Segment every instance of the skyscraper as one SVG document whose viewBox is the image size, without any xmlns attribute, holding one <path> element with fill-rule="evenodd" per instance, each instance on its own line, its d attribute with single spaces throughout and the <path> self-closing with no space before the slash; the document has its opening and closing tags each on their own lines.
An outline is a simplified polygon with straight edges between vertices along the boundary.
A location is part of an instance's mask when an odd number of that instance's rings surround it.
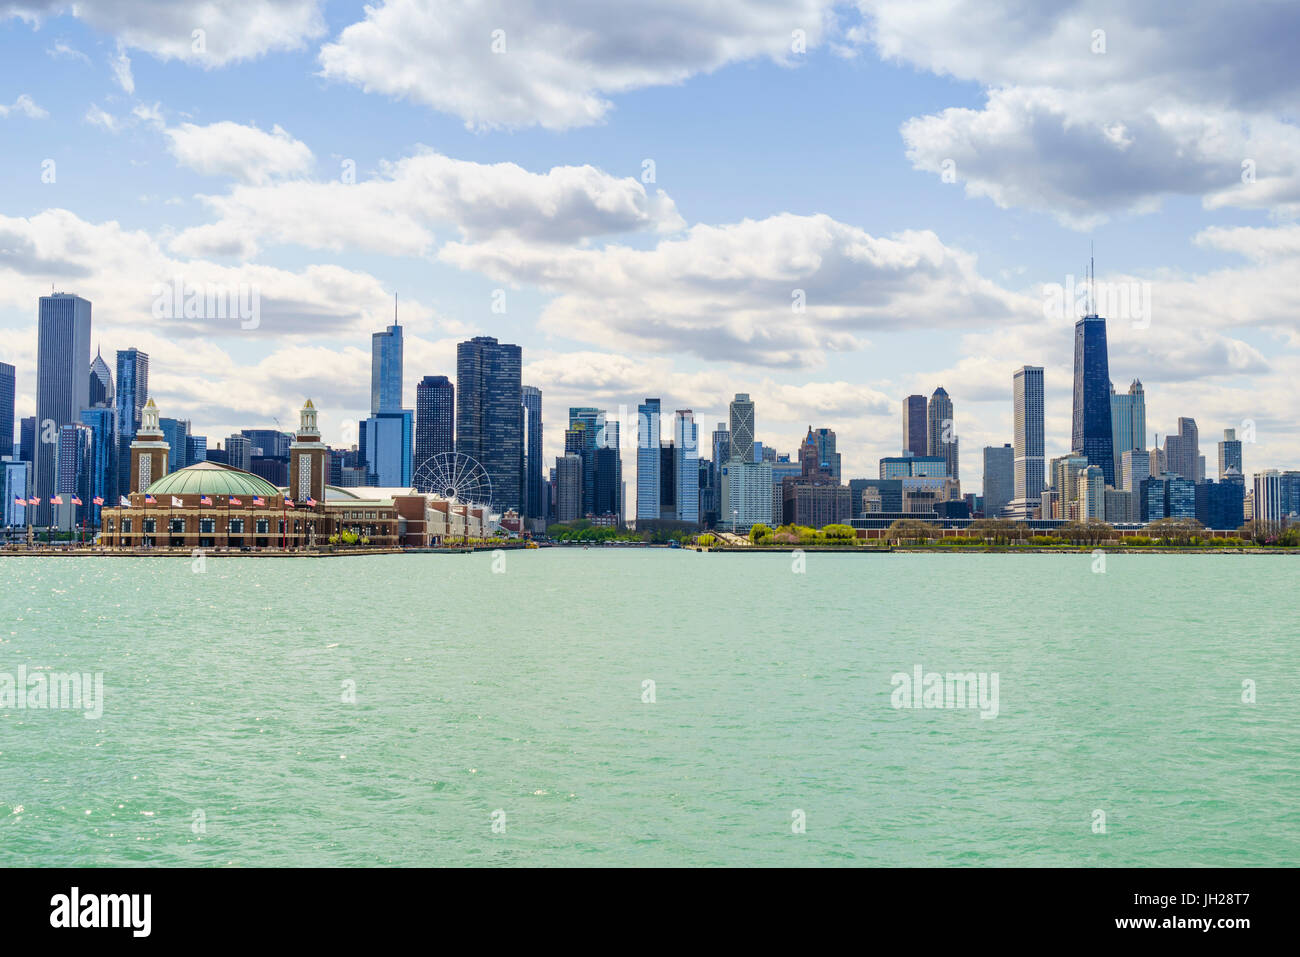
<svg viewBox="0 0 1300 957">
<path fill-rule="evenodd" d="M 745 462 L 754 461 L 755 427 L 755 407 L 748 394 L 737 393 L 730 404 L 730 459 Z"/>
<path fill-rule="evenodd" d="M 524 421 L 523 426 L 523 483 L 524 505 L 522 513 L 525 518 L 545 519 L 547 503 L 544 498 L 543 467 L 543 437 L 542 392 L 538 387 L 525 385 L 521 389 Z"/>
<path fill-rule="evenodd" d="M 1179 417 L 1178 422 L 1178 433 L 1166 435 L 1165 448 L 1165 466 L 1167 471 L 1195 482 L 1199 480 L 1200 465 L 1199 440 L 1198 429 L 1194 419 L 1189 417 Z"/>
<path fill-rule="evenodd" d="M 698 429 L 692 410 L 677 410 L 675 425 L 676 507 L 678 521 L 698 524 L 700 520 L 699 507 L 699 484 Z"/>
<path fill-rule="evenodd" d="M 903 452 L 918 456 L 929 454 L 928 449 L 927 401 L 925 395 L 908 395 L 903 402 Z"/>
<path fill-rule="evenodd" d="M 1015 492 L 1015 459 L 1013 447 L 1009 443 L 999 447 L 984 447 L 983 497 L 985 517 L 999 517 L 1003 508 L 1013 499 Z"/>
<path fill-rule="evenodd" d="M 168 471 L 173 472 L 185 467 L 189 464 L 186 460 L 188 445 L 188 438 L 191 428 L 191 421 L 165 417 L 160 417 L 160 426 L 169 445 L 169 454 Z"/>
<path fill-rule="evenodd" d="M 88 384 L 89 388 L 89 408 L 103 407 L 112 408 L 114 404 L 114 386 L 112 374 L 98 349 L 96 356 L 92 363 L 89 371 L 90 377 Z"/>
<path fill-rule="evenodd" d="M 1242 466 L 1242 442 L 1236 438 L 1235 429 L 1224 429 L 1224 439 L 1218 445 L 1218 475 L 1221 482 L 1227 480 L 1227 470 L 1231 468 L 1236 469 L 1232 479 L 1242 483 L 1244 474 Z"/>
<path fill-rule="evenodd" d="M 54 293 L 39 300 L 37 364 L 37 440 L 34 476 L 35 495 L 42 500 L 36 508 L 35 525 L 50 525 L 53 513 L 48 499 L 55 493 L 58 430 L 64 426 L 78 424 L 79 412 L 89 406 L 89 380 L 91 328 L 91 302 L 72 294 Z"/>
<path fill-rule="evenodd" d="M 133 437 L 140 424 L 142 411 L 149 397 L 149 356 L 134 347 L 116 352 L 117 370 L 115 404 L 118 414 L 118 433 L 128 439 Z"/>
<path fill-rule="evenodd" d="M 81 411 L 81 420 L 91 432 L 92 438 L 89 469 L 89 489 L 91 498 L 82 501 L 91 526 L 98 527 L 100 520 L 100 507 L 93 504 L 93 497 L 102 498 L 110 507 L 117 503 L 119 477 L 121 472 L 119 460 L 120 446 L 117 430 L 116 410 L 110 406 L 103 405 Z"/>
<path fill-rule="evenodd" d="M 1013 414 L 1014 426 L 1013 449 L 1013 499 L 1011 505 L 1011 514 L 1018 518 L 1027 519 L 1040 507 L 1044 481 L 1044 371 L 1042 367 L 1023 366 L 1013 374 Z"/>
<path fill-rule="evenodd" d="M 1105 318 L 1087 314 L 1075 323 L 1074 379 L 1071 450 L 1085 456 L 1090 463 L 1102 468 L 1105 485 L 1115 486 L 1115 465 L 1110 398 L 1110 382 Z"/>
<path fill-rule="evenodd" d="M 826 428 L 818 428 L 812 432 L 819 466 L 823 467 L 832 479 L 837 483 L 841 481 L 841 456 L 837 449 L 837 439 L 836 434 L 833 430 Z"/>
<path fill-rule="evenodd" d="M 522 507 L 521 468 L 523 444 L 523 415 L 521 374 L 522 352 L 518 345 L 500 343 L 493 337 L 480 336 L 458 344 L 456 428 L 457 451 L 477 461 L 487 471 L 492 487 L 492 506 L 495 511 L 518 510 Z"/>
<path fill-rule="evenodd" d="M 15 408 L 15 366 L 0 361 L 0 457 L 9 456 L 15 448 L 14 426 Z"/>
<path fill-rule="evenodd" d="M 372 334 L 372 374 L 371 413 L 398 411 L 402 410 L 403 376 L 403 343 L 402 328 L 396 323 L 396 305 L 394 323 L 385 330 Z"/>
<path fill-rule="evenodd" d="M 423 376 L 416 390 L 415 442 L 414 463 L 416 471 L 431 456 L 454 452 L 455 396 L 455 386 L 447 376 Z"/>
<path fill-rule="evenodd" d="M 1117 394 L 1112 384 L 1110 394 L 1113 444 L 1115 463 L 1115 475 L 1117 487 L 1121 469 L 1121 456 L 1126 451 L 1145 448 L 1146 421 L 1145 416 L 1145 398 L 1142 382 L 1134 378 L 1126 394 Z"/>
<path fill-rule="evenodd" d="M 581 448 L 577 450 L 582 459 L 583 477 L 582 514 L 597 514 L 595 502 L 596 478 L 596 450 L 606 442 L 606 416 L 604 410 L 591 407 L 574 407 L 569 409 L 569 428 L 581 430 Z"/>
<path fill-rule="evenodd" d="M 563 523 L 573 522 L 581 517 L 582 471 L 581 456 L 571 452 L 557 458 L 556 463 L 556 521 Z"/>
<path fill-rule="evenodd" d="M 952 402 L 943 387 L 938 387 L 930 398 L 928 411 L 927 456 L 943 456 L 947 462 L 948 476 L 954 479 L 959 479 L 958 441 L 955 431 Z"/>
<path fill-rule="evenodd" d="M 638 408 L 637 481 L 637 494 L 636 517 L 638 521 L 658 520 L 660 513 L 661 476 L 660 471 L 661 399 L 648 397 Z"/>
</svg>

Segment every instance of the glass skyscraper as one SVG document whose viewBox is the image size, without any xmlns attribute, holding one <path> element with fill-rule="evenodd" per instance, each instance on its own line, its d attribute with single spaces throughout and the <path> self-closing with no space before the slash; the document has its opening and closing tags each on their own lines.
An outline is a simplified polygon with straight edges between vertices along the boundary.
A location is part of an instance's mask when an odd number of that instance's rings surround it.
<svg viewBox="0 0 1300 957">
<path fill-rule="evenodd" d="M 385 330 L 372 334 L 372 384 L 371 413 L 400 411 L 403 407 L 402 403 L 403 385 L 403 339 L 401 327 L 395 322 Z"/>
<path fill-rule="evenodd" d="M 637 481 L 637 495 L 636 518 L 640 520 L 657 520 L 660 515 L 661 477 L 660 473 L 661 399 L 648 397 L 638 408 Z"/>
<path fill-rule="evenodd" d="M 89 381 L 91 329 L 91 302 L 73 294 L 54 293 L 39 299 L 37 363 L 37 423 L 34 480 L 35 495 L 42 500 L 35 510 L 35 525 L 50 525 L 53 515 L 48 499 L 55 494 L 58 432 L 64 426 L 78 424 L 79 412 L 89 406 Z"/>
<path fill-rule="evenodd" d="M 89 392 L 89 408 L 104 407 L 112 408 L 114 404 L 114 385 L 111 371 L 97 349 L 97 354 L 90 367 Z"/>
<path fill-rule="evenodd" d="M 81 420 L 90 430 L 92 436 L 89 472 L 89 490 L 91 498 L 85 499 L 83 503 L 89 523 L 94 527 L 99 527 L 101 506 L 94 505 L 93 497 L 101 497 L 110 508 L 118 503 L 120 466 L 119 461 L 120 445 L 117 430 L 116 410 L 109 407 L 98 407 L 81 411 Z"/>
<path fill-rule="evenodd" d="M 15 446 L 14 428 L 15 406 L 15 366 L 0 361 L 0 457 L 11 455 Z"/>
<path fill-rule="evenodd" d="M 117 370 L 115 404 L 118 416 L 118 433 L 128 439 L 133 437 L 140 424 L 142 411 L 149 397 L 149 355 L 134 348 L 117 351 L 116 358 Z"/>
<path fill-rule="evenodd" d="M 698 426 L 694 419 L 693 410 L 677 410 L 675 423 L 676 511 L 678 521 L 696 524 L 700 522 L 699 495 Z"/>
<path fill-rule="evenodd" d="M 1115 465 L 1110 394 L 1110 382 L 1105 319 L 1095 315 L 1081 317 L 1075 325 L 1074 378 L 1071 451 L 1082 454 L 1088 462 L 1102 468 L 1105 485 L 1115 486 Z"/>
<path fill-rule="evenodd" d="M 1034 509 L 1039 507 L 1045 482 L 1044 469 L 1044 404 L 1045 400 L 1043 367 L 1023 366 L 1013 374 L 1013 410 L 1014 428 L 1013 447 L 1014 515 L 1019 518 L 1029 518 Z"/>
<path fill-rule="evenodd" d="M 922 455 L 928 454 L 927 433 L 927 419 L 928 413 L 927 400 L 924 395 L 909 395 L 903 400 L 903 454 Z"/>
<path fill-rule="evenodd" d="M 449 453 L 455 450 L 454 436 L 455 414 L 455 386 L 447 376 L 423 376 L 417 385 L 416 394 L 416 408 L 415 467 L 417 471 L 426 460 L 435 455 Z"/>
<path fill-rule="evenodd" d="M 520 510 L 522 505 L 523 404 L 521 375 L 522 351 L 518 345 L 499 343 L 496 338 L 483 336 L 459 343 L 457 357 L 457 376 L 456 437 L 457 451 L 476 460 L 487 471 L 492 486 L 493 510 L 500 512 L 510 509 Z"/>
<path fill-rule="evenodd" d="M 542 392 L 537 387 L 524 385 L 521 389 L 524 420 L 522 433 L 524 442 L 523 457 L 523 481 L 524 507 L 521 512 L 526 518 L 545 519 L 547 506 L 544 496 L 543 471 L 543 441 Z"/>
<path fill-rule="evenodd" d="M 409 488 L 412 484 L 414 418 L 412 410 L 400 410 L 377 412 L 361 422 L 359 447 L 368 477 L 368 484 L 385 488 Z"/>
<path fill-rule="evenodd" d="M 1112 437 L 1114 451 L 1116 486 L 1118 488 L 1121 474 L 1123 452 L 1146 448 L 1145 441 L 1146 427 L 1144 390 L 1140 380 L 1134 379 L 1127 393 L 1116 393 L 1112 384 L 1111 391 Z"/>
<path fill-rule="evenodd" d="M 945 389 L 939 386 L 930 397 L 928 411 L 927 456 L 941 456 L 946 460 L 948 476 L 954 479 L 959 478 L 958 442 L 955 432 L 952 403 Z"/>
</svg>

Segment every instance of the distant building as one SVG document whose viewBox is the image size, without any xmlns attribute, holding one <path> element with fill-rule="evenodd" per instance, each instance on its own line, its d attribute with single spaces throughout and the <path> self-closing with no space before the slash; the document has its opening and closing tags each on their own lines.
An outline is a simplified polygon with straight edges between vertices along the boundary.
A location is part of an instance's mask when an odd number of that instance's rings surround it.
<svg viewBox="0 0 1300 957">
<path fill-rule="evenodd" d="M 1139 490 L 1140 521 L 1146 523 L 1163 518 L 1196 518 L 1196 494 L 1194 482 L 1171 473 L 1166 473 L 1160 476 L 1153 476 L 1140 483 Z"/>
<path fill-rule="evenodd" d="M 35 496 L 42 501 L 35 508 L 35 525 L 53 525 L 53 507 L 49 503 L 57 489 L 56 462 L 59 446 L 58 430 L 67 425 L 77 425 L 80 411 L 89 407 L 89 381 L 91 329 L 91 303 L 79 296 L 63 293 L 40 297 L 38 319 L 36 419 L 40 426 L 38 439 L 48 437 L 56 440 L 36 442 L 34 478 Z"/>
<path fill-rule="evenodd" d="M 449 377 L 442 375 L 426 375 L 418 383 L 416 391 L 415 428 L 415 465 L 416 469 L 434 455 L 452 453 L 455 449 L 454 435 L 455 415 L 455 388 Z M 540 422 L 540 392 L 537 392 L 537 402 Z"/>
<path fill-rule="evenodd" d="M 648 397 L 638 407 L 637 468 L 637 494 L 636 517 L 637 521 L 652 521 L 659 519 L 661 492 L 660 456 L 661 432 L 661 399 Z"/>
<path fill-rule="evenodd" d="M 1116 393 L 1112 383 L 1110 393 L 1113 447 L 1115 460 L 1115 483 L 1118 488 L 1121 467 L 1121 455 L 1126 451 L 1145 448 L 1146 427 L 1144 390 L 1140 380 L 1134 379 L 1126 394 Z"/>
<path fill-rule="evenodd" d="M 921 456 L 928 454 L 928 419 L 927 400 L 924 395 L 908 395 L 903 401 L 903 440 L 902 451 L 906 454 Z"/>
<path fill-rule="evenodd" d="M 101 407 L 113 408 L 115 393 L 112 373 L 99 351 L 91 364 L 89 372 L 90 377 L 88 382 L 89 392 L 89 408 Z"/>
<path fill-rule="evenodd" d="M 490 478 L 494 511 L 519 510 L 523 503 L 522 473 L 523 449 L 522 349 L 517 345 L 500 343 L 494 337 L 480 336 L 458 344 L 457 358 L 456 451 L 471 458 L 482 466 Z"/>
<path fill-rule="evenodd" d="M 1121 458 L 1120 488 L 1124 491 L 1136 494 L 1142 481 L 1151 475 L 1150 451 L 1142 449 L 1135 449 L 1123 452 Z"/>
<path fill-rule="evenodd" d="M 413 454 L 414 420 L 413 410 L 400 410 L 377 412 L 361 422 L 359 444 L 370 485 L 384 488 L 413 487 Z M 518 471 L 516 467 L 515 480 L 518 483 Z"/>
<path fill-rule="evenodd" d="M 227 438 L 225 448 L 225 463 L 234 468 L 244 471 L 250 471 L 253 451 L 252 442 L 246 437 L 240 434 L 232 434 Z"/>
<path fill-rule="evenodd" d="M 15 366 L 0 361 L 0 458 L 10 456 L 15 446 L 14 426 L 15 422 Z"/>
<path fill-rule="evenodd" d="M 1194 419 L 1181 416 L 1178 420 L 1178 433 L 1167 435 L 1165 443 L 1165 468 L 1169 473 L 1178 475 L 1194 482 L 1199 480 L 1200 464 L 1198 430 Z"/>
<path fill-rule="evenodd" d="M 984 447 L 983 500 L 984 514 L 989 517 L 999 517 L 1004 507 L 1008 505 L 1015 496 L 1014 461 L 1015 463 L 1014 449 L 1009 443 L 999 447 Z"/>
<path fill-rule="evenodd" d="M 1074 381 L 1071 450 L 1083 455 L 1089 463 L 1103 468 L 1104 484 L 1115 486 L 1115 463 L 1110 396 L 1111 390 L 1108 361 L 1106 319 L 1095 315 L 1081 317 L 1075 324 Z"/>
<path fill-rule="evenodd" d="M 943 456 L 898 456 L 879 459 L 879 479 L 891 479 L 909 477 L 950 478 L 948 459 Z"/>
<path fill-rule="evenodd" d="M 1113 524 L 1124 524 L 1135 523 L 1139 520 L 1134 510 L 1135 494 L 1128 491 L 1105 488 L 1104 493 L 1104 521 Z"/>
<path fill-rule="evenodd" d="M 403 336 L 401 327 L 395 322 L 384 330 L 372 334 L 371 413 L 401 411 L 403 407 Z"/>
<path fill-rule="evenodd" d="M 1040 509 L 1042 492 L 1045 485 L 1044 470 L 1044 380 L 1042 367 L 1023 366 L 1013 374 L 1013 411 L 1014 427 L 1013 450 L 1013 474 L 1014 486 L 1012 502 L 1008 505 L 1008 514 L 1019 519 L 1030 519 Z"/>
<path fill-rule="evenodd" d="M 958 440 L 955 431 L 952 402 L 944 389 L 939 386 L 932 395 L 929 402 L 928 421 L 927 456 L 943 456 L 947 465 L 947 475 L 955 480 L 959 478 Z"/>
<path fill-rule="evenodd" d="M 164 417 L 159 422 L 170 448 L 169 457 L 169 471 L 176 471 L 187 466 L 186 458 L 187 442 L 191 427 L 191 421 Z"/>
<path fill-rule="evenodd" d="M 675 432 L 676 507 L 677 521 L 695 524 L 700 524 L 699 449 L 698 427 L 695 421 L 693 411 L 689 409 L 681 409 L 676 411 Z M 833 433 L 831 440 L 833 448 Z"/>
<path fill-rule="evenodd" d="M 1243 475 L 1242 442 L 1236 438 L 1236 431 L 1232 429 L 1225 429 L 1223 440 L 1218 443 L 1218 474 L 1220 481 L 1225 481 L 1228 469 L 1235 469 L 1234 479 L 1240 481 Z"/>
<path fill-rule="evenodd" d="M 581 458 L 577 453 L 570 452 L 556 459 L 556 521 L 562 523 L 576 522 L 581 516 L 582 480 L 582 467 Z"/>
<path fill-rule="evenodd" d="M 522 515 L 526 518 L 540 520 L 545 518 L 547 506 L 544 497 L 542 391 L 535 386 L 523 385 L 521 391 L 523 414 L 522 436 L 523 440 L 523 502 Z M 619 497 L 614 494 L 613 501 Z"/>
<path fill-rule="evenodd" d="M 1196 519 L 1208 528 L 1234 530 L 1240 527 L 1245 520 L 1244 509 L 1244 484 L 1239 481 L 1226 480 L 1217 482 L 1210 481 L 1195 484 L 1195 501 Z"/>
<path fill-rule="evenodd" d="M 1253 516 L 1256 521 L 1271 524 L 1280 523 L 1285 513 L 1282 505 L 1281 494 L 1281 475 L 1278 470 L 1265 470 L 1254 475 L 1253 496 Z"/>
<path fill-rule="evenodd" d="M 1102 469 L 1095 465 L 1090 465 L 1079 472 L 1079 478 L 1080 520 L 1104 520 L 1105 504 L 1104 491 L 1106 486 Z"/>
</svg>

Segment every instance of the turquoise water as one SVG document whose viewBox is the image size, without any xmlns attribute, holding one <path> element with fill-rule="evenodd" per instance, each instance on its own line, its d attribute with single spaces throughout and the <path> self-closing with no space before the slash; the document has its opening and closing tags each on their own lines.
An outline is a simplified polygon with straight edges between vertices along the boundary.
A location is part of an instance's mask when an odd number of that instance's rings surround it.
<svg viewBox="0 0 1300 957">
<path fill-rule="evenodd" d="M 1300 815 L 1295 800 L 1300 733 L 1294 560 L 1279 557 L 1110 555 L 1101 575 L 1089 555 L 808 555 L 805 574 L 793 574 L 790 555 L 705 555 L 676 550 L 554 549 L 507 553 L 501 574 L 489 554 L 310 559 L 209 558 L 199 574 L 187 559 L 0 558 L 0 667 L 104 673 L 104 716 L 89 721 L 76 711 L 0 709 L 0 865 L 1286 865 L 1300 862 Z M 970 709 L 894 709 L 891 674 L 924 670 L 999 673 L 999 715 L 989 720 Z M 1241 702 L 1245 679 L 1256 682 L 1257 703 Z M 1093 833 L 1095 811 L 1105 811 L 1106 834 Z M 343 702 L 345 682 L 355 682 L 356 703 Z M 654 681 L 654 703 L 643 701 L 643 681 Z M 803 811 L 806 832 L 793 832 L 794 811 Z M 504 833 L 493 832 L 494 811 L 504 811 Z"/>
</svg>

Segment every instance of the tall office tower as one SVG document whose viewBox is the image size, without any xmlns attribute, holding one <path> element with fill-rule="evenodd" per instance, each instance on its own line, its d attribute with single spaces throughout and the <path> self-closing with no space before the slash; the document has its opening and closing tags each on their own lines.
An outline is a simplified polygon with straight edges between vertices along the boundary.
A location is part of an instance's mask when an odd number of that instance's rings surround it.
<svg viewBox="0 0 1300 957">
<path fill-rule="evenodd" d="M 79 526 L 87 516 L 87 506 L 92 505 L 93 435 L 91 429 L 79 421 L 61 426 L 57 433 L 55 494 L 62 497 L 62 504 L 53 506 L 54 523 L 60 530 L 69 531 Z M 81 500 L 80 507 L 72 500 L 74 496 Z"/>
<path fill-rule="evenodd" d="M 1013 447 L 1009 444 L 1005 444 L 1001 447 L 984 447 L 983 497 L 985 517 L 998 517 L 1004 507 L 1010 503 L 1015 494 L 1015 457 Z"/>
<path fill-rule="evenodd" d="M 1178 420 L 1178 433 L 1167 435 L 1165 443 L 1165 465 L 1168 472 L 1196 482 L 1199 469 L 1199 445 L 1198 430 L 1194 419 L 1181 416 Z"/>
<path fill-rule="evenodd" d="M 20 460 L 34 465 L 36 441 L 36 422 L 35 415 L 21 418 L 19 429 L 20 437 L 18 447 L 18 456 Z"/>
<path fill-rule="evenodd" d="M 0 457 L 11 455 L 15 447 L 14 425 L 16 388 L 15 383 L 15 366 L 0 362 Z"/>
<path fill-rule="evenodd" d="M 722 463 L 730 459 L 730 433 L 726 422 L 719 422 L 712 434 L 712 447 L 713 461 L 715 468 Z"/>
<path fill-rule="evenodd" d="M 582 459 L 577 453 L 569 452 L 556 459 L 556 521 L 562 523 L 574 522 L 581 517 L 582 471 Z"/>
<path fill-rule="evenodd" d="M 581 428 L 583 439 L 582 448 L 578 451 L 583 460 L 583 493 L 582 508 L 583 514 L 598 514 L 595 507 L 596 469 L 596 451 L 605 442 L 605 411 L 592 407 L 574 407 L 569 410 L 569 429 Z"/>
<path fill-rule="evenodd" d="M 1102 520 L 1104 516 L 1104 494 L 1105 486 L 1103 473 L 1099 466 L 1089 465 L 1078 473 L 1079 520 Z"/>
<path fill-rule="evenodd" d="M 398 411 L 402 410 L 403 376 L 403 331 L 396 321 L 396 304 L 394 322 L 386 330 L 372 334 L 372 372 L 371 413 Z"/>
<path fill-rule="evenodd" d="M 1089 463 L 1102 467 L 1105 484 L 1115 486 L 1115 463 L 1110 400 L 1110 382 L 1105 318 L 1088 314 L 1075 323 L 1074 380 L 1071 451 L 1083 453 Z"/>
<path fill-rule="evenodd" d="M 50 525 L 54 514 L 48 500 L 55 494 L 58 429 L 65 425 L 77 424 L 80 411 L 89 406 L 89 377 L 91 329 L 91 302 L 73 294 L 55 293 L 39 299 L 37 365 L 37 392 L 36 417 L 38 426 L 34 475 L 35 496 L 42 500 L 35 510 L 35 525 Z"/>
<path fill-rule="evenodd" d="M 730 458 L 743 462 L 754 462 L 755 428 L 755 407 L 748 394 L 737 393 L 730 405 Z"/>
<path fill-rule="evenodd" d="M 456 430 L 457 451 L 477 461 L 487 471 L 492 487 L 492 506 L 495 511 L 520 510 L 522 503 L 520 467 L 524 442 L 521 370 L 523 353 L 518 345 L 499 343 L 495 338 L 483 336 L 458 344 Z"/>
<path fill-rule="evenodd" d="M 1013 513 L 1020 518 L 1029 518 L 1040 503 L 1044 482 L 1044 367 L 1023 366 L 1013 374 L 1013 415 L 1014 423 L 1013 466 L 1014 470 Z"/>
<path fill-rule="evenodd" d="M 692 410 L 677 410 L 675 426 L 677 514 L 678 521 L 698 524 L 700 520 L 698 429 Z"/>
<path fill-rule="evenodd" d="M 1280 522 L 1285 514 L 1281 499 L 1281 473 L 1277 470 L 1265 470 L 1254 475 L 1253 500 L 1253 516 L 1255 521 L 1274 525 Z"/>
<path fill-rule="evenodd" d="M 929 454 L 928 449 L 927 401 L 925 395 L 910 395 L 903 400 L 903 453 L 920 456 Z"/>
<path fill-rule="evenodd" d="M 944 457 L 948 465 L 948 476 L 954 479 L 959 479 L 958 443 L 953 417 L 953 407 L 950 399 L 944 388 L 938 387 L 929 400 L 927 442 L 927 455 Z"/>
<path fill-rule="evenodd" d="M 544 499 L 542 394 L 540 389 L 534 386 L 523 385 L 521 389 L 523 412 L 523 488 L 524 506 L 521 513 L 525 518 L 545 519 L 546 503 Z"/>
<path fill-rule="evenodd" d="M 368 478 L 368 484 L 391 488 L 408 488 L 413 485 L 414 431 L 414 415 L 412 410 L 399 409 L 374 413 L 361 422 L 359 441 Z M 519 467 L 517 458 L 514 465 L 513 477 L 517 488 Z M 495 477 L 493 483 L 495 492 Z"/>
<path fill-rule="evenodd" d="M 1242 481 L 1243 475 L 1242 442 L 1236 438 L 1235 429 L 1224 429 L 1224 439 L 1218 444 L 1218 473 L 1220 482 L 1225 481 L 1228 468 L 1236 469 L 1232 480 Z"/>
<path fill-rule="evenodd" d="M 118 416 L 118 433 L 128 439 L 134 436 L 141 422 L 142 411 L 149 397 L 149 356 L 134 347 L 116 352 L 117 375 L 114 401 Z"/>
<path fill-rule="evenodd" d="M 253 448 L 251 440 L 240 434 L 233 434 L 227 437 L 225 451 L 225 463 L 233 467 L 246 471 L 250 470 Z"/>
<path fill-rule="evenodd" d="M 666 521 L 677 521 L 676 480 L 677 476 L 675 468 L 676 450 L 673 440 L 662 442 L 659 450 L 660 502 L 659 519 Z"/>
<path fill-rule="evenodd" d="M 713 478 L 716 489 L 716 510 L 718 514 L 715 524 L 725 520 L 724 513 L 729 510 L 729 474 L 724 467 L 730 459 L 731 437 L 727 422 L 718 422 L 712 435 L 713 467 Z"/>
<path fill-rule="evenodd" d="M 89 408 L 103 407 L 113 408 L 115 403 L 115 394 L 112 374 L 101 353 L 97 349 L 97 354 L 90 367 L 88 384 L 89 392 Z"/>
<path fill-rule="evenodd" d="M 83 500 L 91 526 L 99 527 L 101 506 L 94 505 L 93 498 L 100 497 L 110 508 L 118 502 L 118 480 L 121 472 L 119 460 L 120 446 L 117 430 L 116 410 L 109 404 L 81 411 L 81 421 L 90 430 L 92 437 L 90 472 L 90 499 Z"/>
<path fill-rule="evenodd" d="M 454 435 L 455 413 L 455 386 L 447 376 L 423 376 L 417 386 L 416 393 L 415 440 L 414 463 L 416 470 L 428 459 L 434 455 L 450 453 L 455 450 Z M 536 399 L 538 418 L 540 423 L 540 392 Z M 524 387 L 525 409 L 528 403 L 528 387 Z"/>
<path fill-rule="evenodd" d="M 1134 379 L 1127 393 L 1123 394 L 1116 393 L 1112 384 L 1110 392 L 1112 427 L 1112 435 L 1115 463 L 1115 475 L 1117 479 L 1120 473 L 1121 455 L 1126 451 L 1145 448 L 1146 421 L 1145 416 L 1145 397 L 1142 384 L 1139 379 Z"/>
<path fill-rule="evenodd" d="M 1141 482 L 1152 475 L 1150 451 L 1142 449 L 1134 449 L 1122 453 L 1121 458 L 1120 487 L 1123 491 L 1137 493 Z"/>
<path fill-rule="evenodd" d="M 637 482 L 637 494 L 636 517 L 638 521 L 658 520 L 660 513 L 661 480 L 660 461 L 661 426 L 661 400 L 657 398 L 648 398 L 638 406 Z"/>
<path fill-rule="evenodd" d="M 817 451 L 818 462 L 828 473 L 837 484 L 841 479 L 841 455 L 837 451 L 837 440 L 835 431 L 825 428 L 820 428 L 812 432 Z"/>
<path fill-rule="evenodd" d="M 189 464 L 186 459 L 191 422 L 163 416 L 160 420 L 160 425 L 170 449 L 169 456 L 168 471 L 173 472 L 185 467 Z"/>
<path fill-rule="evenodd" d="M 186 459 L 186 463 L 190 465 L 207 460 L 207 437 L 202 435 L 194 435 L 192 434 L 187 437 Z"/>
</svg>

